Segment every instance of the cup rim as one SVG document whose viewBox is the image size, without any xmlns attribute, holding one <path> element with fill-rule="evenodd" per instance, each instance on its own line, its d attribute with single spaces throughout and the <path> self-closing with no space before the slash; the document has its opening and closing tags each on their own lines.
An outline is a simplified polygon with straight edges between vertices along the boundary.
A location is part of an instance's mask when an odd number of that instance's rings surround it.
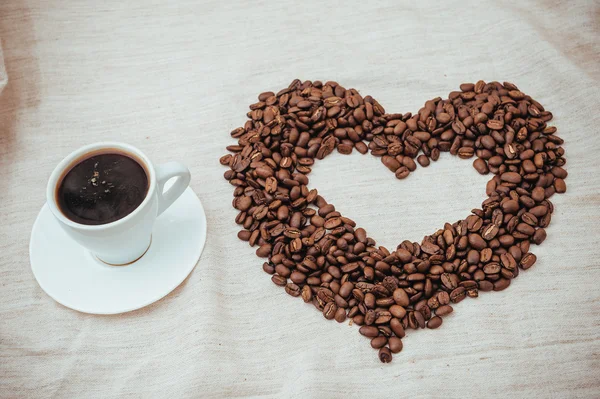
<svg viewBox="0 0 600 399">
<path fill-rule="evenodd" d="M 135 147 L 126 143 L 120 142 L 104 141 L 90 144 L 80 147 L 72 152 L 60 161 L 51 174 L 46 189 L 46 201 L 51 211 L 60 222 L 70 227 L 85 231 L 98 231 L 120 226 L 125 224 L 135 217 L 153 198 L 157 183 L 155 171 L 152 163 L 149 159 L 142 151 Z M 131 153 L 144 163 L 144 168 L 149 176 L 149 187 L 146 196 L 140 205 L 133 211 L 126 216 L 110 223 L 94 225 L 88 225 L 75 222 L 67 218 L 60 210 L 56 201 L 56 191 L 59 180 L 67 168 L 73 165 L 73 162 L 78 158 L 89 152 L 105 149 L 116 149 Z"/>
</svg>

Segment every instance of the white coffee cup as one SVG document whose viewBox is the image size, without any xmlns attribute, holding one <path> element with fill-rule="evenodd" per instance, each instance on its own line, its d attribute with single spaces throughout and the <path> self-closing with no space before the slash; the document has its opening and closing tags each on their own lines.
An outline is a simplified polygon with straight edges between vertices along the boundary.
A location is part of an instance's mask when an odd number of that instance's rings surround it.
<svg viewBox="0 0 600 399">
<path fill-rule="evenodd" d="M 169 162 L 155 167 L 144 153 L 132 146 L 124 143 L 114 142 L 100 142 L 85 146 L 73 152 L 61 161 L 52 173 L 47 186 L 47 204 L 61 226 L 68 234 L 72 238 L 102 261 L 111 265 L 122 265 L 131 263 L 142 257 L 151 245 L 152 229 L 156 218 L 170 206 L 186 189 L 190 181 L 190 172 L 186 166 L 178 162 Z M 86 154 L 97 153 L 105 153 L 110 153 L 112 149 L 132 155 L 141 165 L 145 170 L 148 176 L 149 187 L 146 196 L 141 204 L 132 212 L 126 216 L 113 222 L 97 225 L 86 225 L 75 222 L 67 218 L 61 211 L 57 203 L 57 190 L 62 178 L 76 164 L 86 158 Z M 172 178 L 176 178 L 175 182 L 167 191 L 163 192 L 165 183 Z"/>
</svg>

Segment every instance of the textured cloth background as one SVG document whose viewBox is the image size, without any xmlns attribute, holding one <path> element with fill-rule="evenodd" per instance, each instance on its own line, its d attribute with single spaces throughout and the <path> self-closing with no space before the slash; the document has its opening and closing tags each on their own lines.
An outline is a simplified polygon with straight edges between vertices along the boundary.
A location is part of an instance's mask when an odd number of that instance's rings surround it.
<svg viewBox="0 0 600 399">
<path fill-rule="evenodd" d="M 8 0 L 0 1 L 0 31 L 9 81 L 0 99 L 0 398 L 230 397 L 409 397 L 600 398 L 600 206 L 599 115 L 600 7 L 597 1 L 563 2 L 432 2 L 364 1 L 238 2 L 177 0 L 128 1 Z M 327 321 L 317 311 L 273 285 L 252 248 L 237 239 L 231 186 L 223 180 L 218 159 L 233 142 L 228 133 L 245 122 L 247 107 L 261 91 L 282 89 L 294 78 L 335 80 L 377 98 L 388 112 L 416 112 L 428 98 L 446 95 L 467 80 L 510 80 L 554 113 L 559 135 L 565 139 L 568 193 L 553 197 L 556 209 L 545 243 L 533 248 L 538 264 L 515 280 L 508 290 L 461 302 L 439 330 L 410 331 L 404 340 L 405 350 L 384 366 L 356 327 Z M 125 141 L 141 148 L 157 162 L 180 160 L 191 167 L 193 188 L 203 201 L 208 217 L 208 241 L 199 263 L 188 279 L 169 296 L 144 309 L 117 316 L 97 316 L 78 313 L 55 303 L 37 285 L 30 270 L 28 252 L 30 229 L 45 199 L 45 184 L 52 169 L 70 150 L 103 139 Z M 484 199 L 486 177 L 478 176 L 469 162 L 443 154 L 440 161 L 400 182 L 373 156 L 334 154 L 316 166 L 310 184 L 385 247 L 393 248 L 404 239 L 415 240 L 465 216 Z"/>
<path fill-rule="evenodd" d="M 5 68 L 2 48 L 0 42 L 0 93 L 2 92 L 7 83 L 7 77 Z"/>
</svg>

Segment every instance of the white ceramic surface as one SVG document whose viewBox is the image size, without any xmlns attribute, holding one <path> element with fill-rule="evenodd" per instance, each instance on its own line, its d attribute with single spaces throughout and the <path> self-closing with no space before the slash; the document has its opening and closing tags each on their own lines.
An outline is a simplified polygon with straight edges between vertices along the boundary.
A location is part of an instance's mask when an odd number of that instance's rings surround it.
<svg viewBox="0 0 600 399">
<path fill-rule="evenodd" d="M 132 264 L 125 266 L 109 266 L 100 261 L 86 249 L 70 238 L 53 215 L 45 203 L 33 226 L 30 243 L 30 260 L 33 273 L 41 287 L 50 297 L 65 306 L 85 313 L 102 314 L 114 314 L 126 312 L 144 307 L 162 298 L 183 282 L 195 266 L 202 252 L 206 238 L 206 218 L 202 204 L 190 187 L 161 215 L 157 218 L 153 229 L 151 246 L 144 256 Z"/>
</svg>

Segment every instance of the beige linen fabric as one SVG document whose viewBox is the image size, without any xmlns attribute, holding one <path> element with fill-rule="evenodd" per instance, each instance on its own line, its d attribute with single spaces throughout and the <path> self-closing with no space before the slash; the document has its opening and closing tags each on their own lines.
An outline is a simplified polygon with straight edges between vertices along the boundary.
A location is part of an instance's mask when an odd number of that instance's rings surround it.
<svg viewBox="0 0 600 399">
<path fill-rule="evenodd" d="M 4 64 L 3 53 L 1 46 L 1 42 L 0 44 L 0 93 L 2 92 L 7 83 L 7 77 L 5 68 Z"/>
<path fill-rule="evenodd" d="M 217 1 L 131 1 L 5 0 L 0 3 L 0 32 L 9 81 L 0 99 L 0 398 L 97 398 L 290 397 L 294 398 L 409 397 L 600 398 L 600 247 L 600 176 L 599 2 L 454 1 L 434 2 L 362 1 L 233 2 Z M 568 193 L 553 198 L 556 210 L 544 244 L 532 247 L 539 260 L 531 270 L 522 273 L 507 290 L 460 303 L 439 330 L 410 331 L 392 364 L 382 365 L 356 327 L 327 321 L 315 310 L 271 283 L 253 249 L 236 238 L 235 212 L 231 207 L 232 187 L 221 178 L 225 170 L 217 161 L 232 140 L 228 132 L 244 123 L 247 107 L 261 90 L 280 90 L 294 78 L 334 80 L 377 98 L 389 112 L 416 112 L 428 98 L 444 96 L 467 80 L 511 80 L 555 114 L 554 124 L 565 141 Z M 190 166 L 193 186 L 208 213 L 208 240 L 199 264 L 189 278 L 166 298 L 142 310 L 116 316 L 97 316 L 78 313 L 55 303 L 37 285 L 30 270 L 28 252 L 30 230 L 44 199 L 45 183 L 53 167 L 74 148 L 103 139 L 126 141 L 142 149 L 157 162 L 179 160 Z M 374 156 L 335 154 L 315 166 L 310 183 L 382 245 L 393 248 L 404 239 L 418 241 L 450 221 L 465 217 L 483 201 L 485 181 L 467 162 L 444 154 L 441 160 L 399 182 Z"/>
</svg>

